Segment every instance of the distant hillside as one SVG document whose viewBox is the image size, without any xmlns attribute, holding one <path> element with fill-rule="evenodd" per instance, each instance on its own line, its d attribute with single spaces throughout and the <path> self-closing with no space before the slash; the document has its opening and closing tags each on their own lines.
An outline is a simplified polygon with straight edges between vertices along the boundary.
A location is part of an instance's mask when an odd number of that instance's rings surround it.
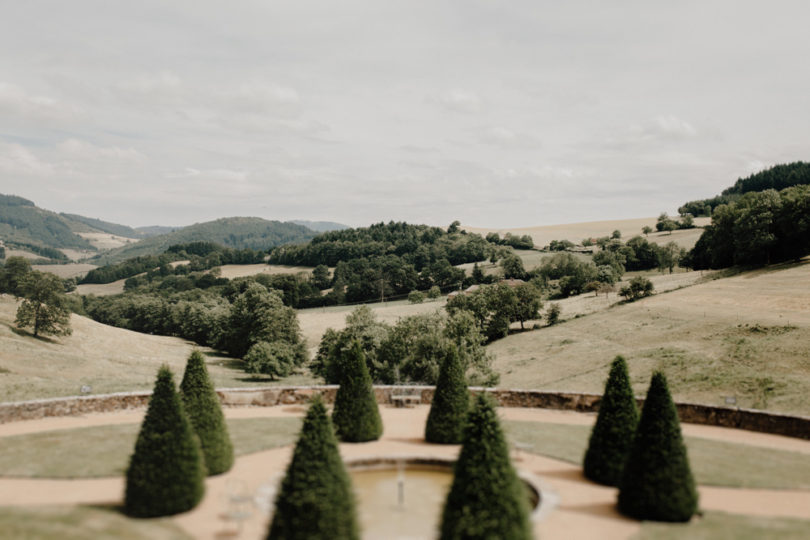
<svg viewBox="0 0 810 540">
<path fill-rule="evenodd" d="M 176 231 L 184 227 L 158 226 L 147 226 L 143 227 L 139 227 L 135 229 L 142 237 L 146 238 L 159 235 L 166 234 Z"/>
<path fill-rule="evenodd" d="M 17 243 L 49 248 L 66 248 L 84 250 L 96 250 L 89 242 L 76 234 L 76 229 L 83 226 L 76 227 L 76 223 L 56 213 L 39 208 L 31 201 L 17 196 L 0 194 L 0 238 L 8 243 Z"/>
<path fill-rule="evenodd" d="M 239 249 L 247 248 L 259 250 L 264 250 L 285 244 L 308 241 L 316 235 L 313 231 L 303 226 L 287 222 L 270 221 L 253 217 L 230 217 L 184 227 L 173 232 L 144 239 L 134 244 L 108 251 L 90 259 L 93 264 L 104 265 L 120 262 L 133 257 L 161 254 L 172 245 L 194 242 L 213 242 L 228 247 Z"/>
<path fill-rule="evenodd" d="M 75 232 L 102 232 L 133 239 L 139 239 L 147 236 L 128 226 L 111 223 L 94 218 L 90 218 L 75 214 L 60 213 L 60 215 L 70 221 L 80 223 L 89 227 L 94 230 L 86 231 L 83 230 Z"/>
<path fill-rule="evenodd" d="M 334 222 L 324 221 L 293 220 L 291 222 L 308 228 L 317 232 L 324 232 L 342 230 L 350 228 L 346 225 Z"/>
<path fill-rule="evenodd" d="M 712 198 L 687 202 L 678 209 L 679 213 L 684 214 L 688 213 L 694 216 L 709 216 L 717 206 L 734 202 L 742 195 L 749 192 L 758 192 L 773 189 L 779 191 L 783 189 L 797 185 L 810 185 L 810 163 L 799 161 L 788 164 L 781 164 L 737 180 L 734 185 L 726 189 L 719 195 Z"/>
</svg>

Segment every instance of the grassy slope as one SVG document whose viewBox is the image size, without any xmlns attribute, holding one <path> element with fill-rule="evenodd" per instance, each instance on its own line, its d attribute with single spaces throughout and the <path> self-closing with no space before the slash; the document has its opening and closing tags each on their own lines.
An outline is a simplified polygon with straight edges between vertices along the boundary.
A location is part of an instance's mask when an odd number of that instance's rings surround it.
<svg viewBox="0 0 810 540">
<path fill-rule="evenodd" d="M 676 400 L 723 404 L 725 396 L 736 395 L 738 405 L 808 415 L 810 410 L 806 397 L 810 391 L 810 358 L 806 353 L 810 338 L 810 258 L 800 264 L 780 265 L 690 287 L 572 320 L 557 326 L 511 336 L 488 347 L 496 356 L 496 369 L 502 374 L 501 387 L 602 392 L 609 362 L 616 354 L 627 357 L 634 388 L 638 394 L 645 393 L 651 370 L 664 368 Z"/>
<path fill-rule="evenodd" d="M 12 327 L 17 303 L 7 295 L 0 295 L 0 402 L 72 395 L 76 395 L 82 385 L 91 385 L 94 393 L 103 393 L 152 389 L 158 367 L 166 362 L 180 379 L 187 358 L 194 347 L 193 343 L 176 338 L 147 335 L 103 325 L 76 315 L 72 316 L 73 335 L 60 338 L 35 339 L 26 333 L 19 333 Z M 215 385 L 219 387 L 259 386 L 276 383 L 263 379 L 255 380 L 241 370 L 241 361 L 218 356 L 203 348 L 209 356 L 209 370 Z M 308 384 L 314 380 L 301 375 L 286 379 L 285 384 Z"/>
</svg>

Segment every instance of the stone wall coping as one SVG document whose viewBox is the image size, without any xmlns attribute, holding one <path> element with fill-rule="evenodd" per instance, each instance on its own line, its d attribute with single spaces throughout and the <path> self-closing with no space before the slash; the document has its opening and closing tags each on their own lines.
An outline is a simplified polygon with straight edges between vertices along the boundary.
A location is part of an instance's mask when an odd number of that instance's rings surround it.
<svg viewBox="0 0 810 540">
<path fill-rule="evenodd" d="M 676 405 L 682 422 L 711 425 L 757 431 L 810 440 L 810 417 L 736 407 L 725 407 L 679 401 Z M 0 403 L 0 423 L 4 423 L 48 417 L 69 416 L 89 413 L 144 408 L 152 391 L 132 391 L 106 394 L 72 396 Z M 540 408 L 594 413 L 598 411 L 601 395 L 566 391 L 469 387 L 472 393 L 486 392 L 494 395 L 501 406 L 509 407 Z M 338 385 L 308 385 L 304 386 L 274 386 L 223 388 L 216 389 L 223 405 L 231 407 L 268 406 L 306 403 L 314 393 L 323 394 L 326 401 L 333 401 Z M 421 392 L 421 403 L 430 403 L 434 387 L 427 385 L 374 385 L 378 403 L 390 403 L 394 391 Z M 644 397 L 636 396 L 639 406 L 643 405 Z"/>
</svg>

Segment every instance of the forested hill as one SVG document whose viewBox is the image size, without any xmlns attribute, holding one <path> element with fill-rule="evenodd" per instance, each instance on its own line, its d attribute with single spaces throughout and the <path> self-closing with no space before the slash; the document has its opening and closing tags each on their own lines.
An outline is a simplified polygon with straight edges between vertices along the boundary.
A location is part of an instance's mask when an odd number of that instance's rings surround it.
<svg viewBox="0 0 810 540">
<path fill-rule="evenodd" d="M 96 231 L 134 239 L 139 239 L 148 236 L 128 226 L 108 222 L 94 218 L 90 218 L 76 214 L 60 213 L 61 216 L 71 221 L 84 224 Z"/>
<path fill-rule="evenodd" d="M 677 210 L 682 214 L 691 214 L 695 216 L 710 216 L 714 209 L 721 204 L 727 204 L 737 201 L 743 194 L 751 192 L 759 192 L 771 189 L 779 191 L 792 186 L 810 184 L 810 163 L 800 161 L 788 164 L 781 164 L 743 178 L 738 179 L 734 185 L 726 189 L 719 195 L 712 198 L 687 202 Z"/>
<path fill-rule="evenodd" d="M 381 223 L 362 228 L 352 228 L 319 234 L 307 244 L 285 246 L 274 249 L 270 256 L 271 263 L 310 266 L 324 264 L 330 266 L 360 258 L 372 258 L 393 255 L 420 270 L 426 265 L 444 258 L 452 265 L 480 261 L 488 257 L 494 246 L 479 235 L 458 230 L 458 226 L 454 224 L 446 231 L 438 227 L 393 222 Z"/>
<path fill-rule="evenodd" d="M 39 208 L 31 201 L 17 196 L 0 194 L 0 239 L 8 243 L 44 248 L 68 248 L 84 250 L 92 250 L 96 249 L 88 242 L 75 233 L 82 230 L 83 226 L 53 212 Z"/>
<path fill-rule="evenodd" d="M 211 242 L 235 249 L 267 250 L 286 243 L 304 242 L 313 238 L 315 232 L 305 227 L 287 222 L 270 221 L 254 217 L 231 217 L 192 225 L 169 233 L 151 237 L 132 244 L 103 253 L 93 258 L 90 262 L 100 265 L 106 265 L 124 261 L 131 258 L 164 253 L 172 245 L 196 242 Z"/>
</svg>

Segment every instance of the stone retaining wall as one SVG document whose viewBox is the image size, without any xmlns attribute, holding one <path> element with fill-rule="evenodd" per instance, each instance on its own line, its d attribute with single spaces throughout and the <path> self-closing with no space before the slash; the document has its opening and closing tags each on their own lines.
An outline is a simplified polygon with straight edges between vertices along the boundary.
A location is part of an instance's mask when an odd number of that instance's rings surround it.
<svg viewBox="0 0 810 540">
<path fill-rule="evenodd" d="M 143 408 L 147 405 L 151 392 L 130 392 L 95 396 L 82 396 L 7 403 L 0 403 L 0 423 L 37 419 L 47 417 L 80 415 Z M 731 408 L 679 402 L 677 406 L 681 422 L 719 426 L 776 434 L 806 439 L 810 439 L 810 417 L 793 416 L 748 409 Z M 217 392 L 224 406 L 267 406 L 305 404 L 314 394 L 321 394 L 327 402 L 334 402 L 337 386 L 323 386 L 236 388 L 218 389 Z M 501 406 L 570 410 L 580 412 L 597 412 L 601 395 L 563 392 L 472 388 L 473 393 L 486 392 L 492 395 Z M 419 395 L 422 403 L 431 403 L 434 388 L 430 386 L 374 386 L 378 404 L 393 404 L 392 396 L 405 395 Z M 639 399 L 639 407 L 644 401 Z"/>
</svg>

